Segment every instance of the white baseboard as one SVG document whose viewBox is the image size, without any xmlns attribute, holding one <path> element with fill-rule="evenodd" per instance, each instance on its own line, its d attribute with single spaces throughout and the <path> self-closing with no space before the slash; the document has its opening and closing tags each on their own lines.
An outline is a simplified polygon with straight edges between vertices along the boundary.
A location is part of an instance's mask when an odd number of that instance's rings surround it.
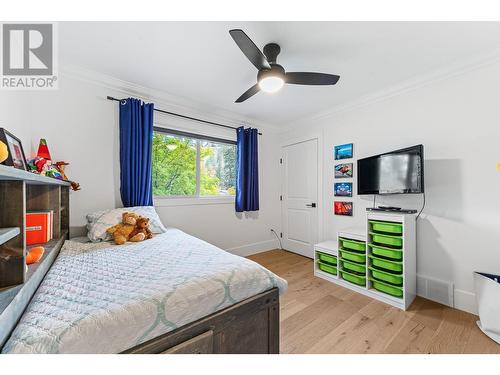
<svg viewBox="0 0 500 375">
<path fill-rule="evenodd" d="M 454 307 L 454 286 L 451 282 L 435 278 L 425 275 L 417 274 L 417 295 L 422 297 L 442 304 L 447 306 Z"/>
<path fill-rule="evenodd" d="M 269 241 L 264 241 L 250 244 L 236 247 L 232 248 L 226 249 L 225 250 L 233 254 L 241 256 L 247 256 L 279 248 L 278 240 L 267 240 Z"/>
<path fill-rule="evenodd" d="M 453 283 L 424 275 L 417 275 L 417 295 L 430 300 L 470 313 L 477 315 L 477 307 L 474 293 L 459 289 L 455 289 Z"/>
<path fill-rule="evenodd" d="M 455 289 L 454 294 L 454 308 L 461 310 L 477 315 L 478 313 L 476 299 L 474 293 L 463 290 Z"/>
</svg>

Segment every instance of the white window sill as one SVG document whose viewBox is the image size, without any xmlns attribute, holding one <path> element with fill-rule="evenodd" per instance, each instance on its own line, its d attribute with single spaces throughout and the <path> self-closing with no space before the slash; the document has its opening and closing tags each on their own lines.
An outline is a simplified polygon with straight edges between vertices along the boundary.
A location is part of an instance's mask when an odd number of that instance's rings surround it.
<svg viewBox="0 0 500 375">
<path fill-rule="evenodd" d="M 154 197 L 153 202 L 154 206 L 159 207 L 185 206 L 194 205 L 203 205 L 226 204 L 235 204 L 235 196 L 216 196 L 214 197 Z"/>
</svg>

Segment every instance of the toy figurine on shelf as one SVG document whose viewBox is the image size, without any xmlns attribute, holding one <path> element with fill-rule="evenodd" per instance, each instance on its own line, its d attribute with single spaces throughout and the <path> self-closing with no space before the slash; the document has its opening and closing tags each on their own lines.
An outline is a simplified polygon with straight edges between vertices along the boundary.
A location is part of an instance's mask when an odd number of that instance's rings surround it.
<svg viewBox="0 0 500 375">
<path fill-rule="evenodd" d="M 65 168 L 65 166 L 69 165 L 69 163 L 62 161 L 60 161 L 55 163 L 56 168 L 58 169 L 64 180 L 68 181 L 72 184 L 71 185 L 72 190 L 77 191 L 81 189 L 80 184 L 76 182 L 72 181 L 70 181 L 66 175 L 64 170 Z"/>
<path fill-rule="evenodd" d="M 62 174 L 60 172 L 56 167 L 56 166 L 52 164 L 51 160 L 49 160 L 38 156 L 28 162 L 31 170 L 36 173 L 41 175 L 58 179 L 63 180 Z"/>
<path fill-rule="evenodd" d="M 65 180 L 69 180 L 67 176 L 66 175 L 64 170 L 65 166 L 69 165 L 69 163 L 62 161 L 60 161 L 55 163 L 55 166 L 59 171 L 62 176 L 62 179 Z"/>
<path fill-rule="evenodd" d="M 59 170 L 54 166 L 50 160 L 38 156 L 28 162 L 30 170 L 33 172 L 41 175 L 58 179 L 63 179 L 61 174 Z"/>
<path fill-rule="evenodd" d="M 50 152 L 47 143 L 46 139 L 40 139 L 40 142 L 38 150 L 37 155 L 34 159 L 29 160 L 28 165 L 31 172 L 39 174 L 45 176 L 67 181 L 71 183 L 72 190 L 76 191 L 81 189 L 79 183 L 70 180 L 65 173 L 64 167 L 70 163 L 62 161 L 54 163 L 52 162 Z"/>
<path fill-rule="evenodd" d="M 52 160 L 49 149 L 47 143 L 48 142 L 44 139 L 40 139 L 39 148 L 38 147 L 37 157 L 46 159 L 47 160 Z"/>
</svg>

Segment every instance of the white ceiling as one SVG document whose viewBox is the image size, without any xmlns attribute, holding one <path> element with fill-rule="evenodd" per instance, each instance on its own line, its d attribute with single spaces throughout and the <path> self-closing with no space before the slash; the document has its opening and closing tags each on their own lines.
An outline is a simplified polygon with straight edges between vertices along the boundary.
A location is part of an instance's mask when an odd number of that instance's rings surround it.
<svg viewBox="0 0 500 375">
<path fill-rule="evenodd" d="M 400 82 L 497 49 L 500 44 L 500 22 L 479 23 L 471 22 L 200 22 L 103 22 L 66 22 L 59 24 L 60 58 L 62 62 L 97 71 L 123 80 L 169 93 L 221 110 L 281 126 L 301 118 L 320 113 L 390 87 Z M 338 85 L 323 87 L 288 85 L 275 95 L 260 93 L 239 105 L 233 101 L 256 82 L 256 70 L 235 44 L 227 31 L 232 28 L 242 28 L 260 48 L 271 41 L 280 44 L 282 51 L 277 60 L 288 71 L 314 71 L 341 75 Z"/>
</svg>

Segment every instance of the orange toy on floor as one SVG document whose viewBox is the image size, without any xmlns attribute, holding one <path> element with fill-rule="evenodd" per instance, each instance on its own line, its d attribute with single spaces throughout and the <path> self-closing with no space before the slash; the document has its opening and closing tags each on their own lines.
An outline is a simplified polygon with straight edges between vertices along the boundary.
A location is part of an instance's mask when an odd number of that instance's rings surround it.
<svg viewBox="0 0 500 375">
<path fill-rule="evenodd" d="M 40 246 L 36 246 L 38 247 L 33 247 L 28 253 L 26 256 L 26 264 L 30 265 L 31 264 L 38 262 L 42 257 L 44 253 L 44 247 Z"/>
</svg>

